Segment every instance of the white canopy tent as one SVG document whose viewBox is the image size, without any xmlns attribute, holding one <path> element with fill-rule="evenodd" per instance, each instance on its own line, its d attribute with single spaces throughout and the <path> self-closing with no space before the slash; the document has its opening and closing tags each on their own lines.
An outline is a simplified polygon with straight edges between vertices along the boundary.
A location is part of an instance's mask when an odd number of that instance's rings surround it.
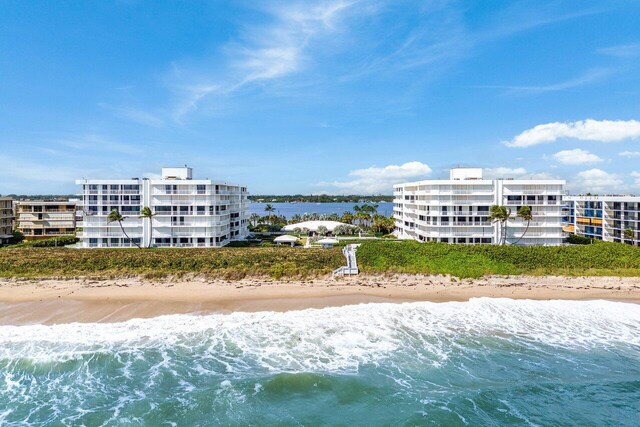
<svg viewBox="0 0 640 427">
<path fill-rule="evenodd" d="M 274 239 L 274 242 L 279 245 L 284 244 L 290 244 L 291 247 L 295 246 L 295 245 L 298 240 L 298 238 L 294 236 L 288 235 L 281 235 L 283 236 L 279 236 Z"/>
<path fill-rule="evenodd" d="M 340 242 L 336 239 L 332 238 L 324 238 L 322 239 L 317 241 L 316 243 L 321 245 L 325 248 L 329 248 L 334 246 L 334 245 L 339 243 Z"/>
</svg>

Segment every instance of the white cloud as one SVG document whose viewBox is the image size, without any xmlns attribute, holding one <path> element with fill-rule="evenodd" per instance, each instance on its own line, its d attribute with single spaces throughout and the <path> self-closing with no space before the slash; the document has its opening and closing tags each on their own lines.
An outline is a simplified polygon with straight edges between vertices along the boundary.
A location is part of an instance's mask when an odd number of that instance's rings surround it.
<svg viewBox="0 0 640 427">
<path fill-rule="evenodd" d="M 568 165 L 575 165 L 593 163 L 601 162 L 604 159 L 602 159 L 596 155 L 584 150 L 578 148 L 571 150 L 563 150 L 558 152 L 553 155 L 553 158 L 560 163 Z"/>
<path fill-rule="evenodd" d="M 382 167 L 373 166 L 368 168 L 353 170 L 348 174 L 355 179 L 344 181 L 322 182 L 317 185 L 319 186 L 335 188 L 340 194 L 391 194 L 393 185 L 407 180 L 423 178 L 428 176 L 432 171 L 428 165 L 417 161 L 405 163 L 401 165 L 390 165 Z M 330 193 L 330 191 L 323 191 Z"/>
<path fill-rule="evenodd" d="M 626 188 L 622 179 L 618 176 L 597 168 L 593 168 L 578 173 L 574 180 L 570 181 L 568 186 L 573 192 L 590 193 L 609 193 L 620 194 L 624 192 Z"/>
<path fill-rule="evenodd" d="M 173 115 L 178 121 L 183 116 L 198 108 L 200 101 L 211 95 L 228 95 L 249 84 L 263 82 L 284 77 L 302 69 L 307 58 L 312 42 L 321 36 L 337 31 L 338 22 L 358 0 L 336 0 L 327 2 L 291 4 L 266 10 L 271 24 L 245 28 L 240 39 L 229 44 L 224 51 L 227 57 L 225 62 L 220 68 L 225 69 L 223 77 L 215 78 L 216 82 L 200 78 L 198 83 L 181 84 L 182 97 Z"/>
<path fill-rule="evenodd" d="M 620 156 L 630 158 L 640 157 L 640 151 L 624 151 L 617 154 Z"/>
<path fill-rule="evenodd" d="M 626 139 L 634 139 L 640 137 L 640 121 L 633 120 L 625 121 L 598 120 L 586 119 L 588 120 L 564 123 L 557 122 L 538 125 L 519 134 L 510 141 L 505 141 L 502 143 L 509 147 L 526 147 L 546 143 L 550 143 L 562 138 L 566 138 L 604 142 L 611 142 L 620 141 Z"/>
<path fill-rule="evenodd" d="M 489 178 L 493 178 L 512 177 L 519 176 L 523 175 L 527 173 L 526 169 L 521 167 L 517 168 L 501 167 L 497 167 L 493 168 L 485 168 L 483 174 L 484 177 Z"/>
<path fill-rule="evenodd" d="M 525 168 L 521 167 L 514 168 L 508 167 L 496 167 L 492 168 L 483 168 L 483 177 L 488 179 L 501 178 L 533 179 L 558 179 L 554 176 L 545 172 L 528 172 Z"/>
<path fill-rule="evenodd" d="M 640 188 L 640 171 L 634 171 L 630 174 L 632 178 L 635 178 L 634 183 L 634 187 L 636 187 Z"/>
</svg>

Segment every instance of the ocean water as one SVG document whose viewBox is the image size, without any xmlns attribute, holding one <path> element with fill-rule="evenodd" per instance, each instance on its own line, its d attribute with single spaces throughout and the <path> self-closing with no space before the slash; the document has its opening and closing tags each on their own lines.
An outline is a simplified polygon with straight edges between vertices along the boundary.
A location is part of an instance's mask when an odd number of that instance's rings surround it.
<svg viewBox="0 0 640 427">
<path fill-rule="evenodd" d="M 640 305 L 612 302 L 537 301 L 481 298 L 467 302 L 386 304 L 369 304 L 278 313 L 269 312 L 197 315 L 175 315 L 110 324 L 76 324 L 13 326 L 0 326 L 0 425 L 156 425 L 343 425 L 347 426 L 395 425 L 524 425 L 600 425 L 637 426 L 640 422 Z"/>
<path fill-rule="evenodd" d="M 275 213 L 279 215 L 283 215 L 287 218 L 291 218 L 294 214 L 303 215 L 306 213 L 329 214 L 335 213 L 341 215 L 347 211 L 354 212 L 353 208 L 355 204 L 362 205 L 359 203 L 270 203 L 276 209 Z M 250 215 L 254 213 L 263 216 L 267 214 L 264 209 L 267 203 L 261 203 L 251 202 L 249 206 Z M 378 202 L 378 213 L 383 215 L 390 216 L 393 212 L 393 203 L 389 202 Z"/>
</svg>

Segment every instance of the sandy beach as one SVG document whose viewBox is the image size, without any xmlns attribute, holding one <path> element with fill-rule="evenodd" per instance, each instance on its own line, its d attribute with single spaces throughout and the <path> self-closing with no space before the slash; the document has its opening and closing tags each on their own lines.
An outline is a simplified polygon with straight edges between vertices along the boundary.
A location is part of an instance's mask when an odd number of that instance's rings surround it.
<svg viewBox="0 0 640 427">
<path fill-rule="evenodd" d="M 602 299 L 640 303 L 640 278 L 600 277 L 494 277 L 460 280 L 445 276 L 393 275 L 389 276 L 365 276 L 338 278 L 331 277 L 299 281 L 279 281 L 253 278 L 236 281 L 212 280 L 200 277 L 157 280 L 130 278 L 103 280 L 79 279 L 64 280 L 50 279 L 30 280 L 0 279 L 0 325 L 13 324 L 87 322 L 114 322 L 139 317 L 151 317 L 165 314 L 246 311 L 281 311 L 375 302 L 450 301 L 463 301 L 476 297 L 500 297 L 520 299 L 562 299 L 579 300 Z"/>
</svg>

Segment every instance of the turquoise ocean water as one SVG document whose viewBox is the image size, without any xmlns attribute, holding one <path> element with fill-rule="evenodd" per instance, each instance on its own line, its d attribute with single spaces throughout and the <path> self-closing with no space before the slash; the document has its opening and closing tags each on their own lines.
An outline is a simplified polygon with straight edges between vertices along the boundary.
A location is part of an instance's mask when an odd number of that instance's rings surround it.
<svg viewBox="0 0 640 427">
<path fill-rule="evenodd" d="M 200 315 L 175 315 L 110 324 L 77 324 L 13 326 L 0 326 L 0 425 L 89 425 L 259 425 L 446 425 L 581 425 L 637 426 L 640 421 L 640 305 L 600 301 L 537 301 L 479 298 L 468 302 L 375 304 L 276 313 L 268 312 Z"/>
</svg>

